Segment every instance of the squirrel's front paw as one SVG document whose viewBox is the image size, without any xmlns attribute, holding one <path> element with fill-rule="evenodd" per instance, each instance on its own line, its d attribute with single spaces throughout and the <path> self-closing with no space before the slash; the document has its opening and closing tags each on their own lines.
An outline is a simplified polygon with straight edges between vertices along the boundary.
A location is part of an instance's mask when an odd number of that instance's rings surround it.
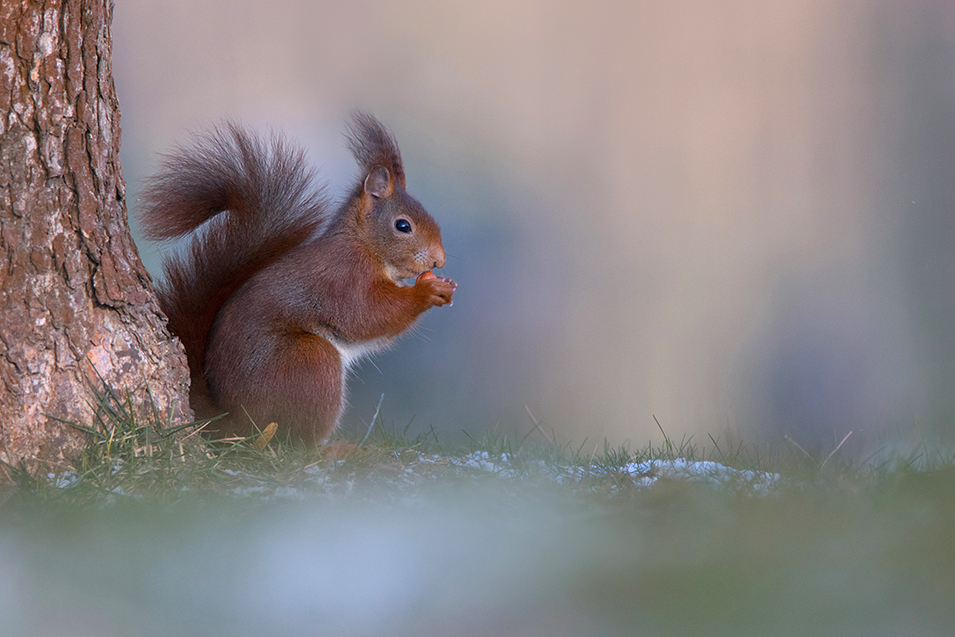
<svg viewBox="0 0 955 637">
<path fill-rule="evenodd" d="M 416 285 L 421 285 L 428 291 L 430 303 L 435 306 L 453 305 L 452 296 L 457 287 L 457 283 L 449 278 L 440 278 L 435 276 L 431 271 L 427 271 L 418 276 L 416 281 Z"/>
</svg>

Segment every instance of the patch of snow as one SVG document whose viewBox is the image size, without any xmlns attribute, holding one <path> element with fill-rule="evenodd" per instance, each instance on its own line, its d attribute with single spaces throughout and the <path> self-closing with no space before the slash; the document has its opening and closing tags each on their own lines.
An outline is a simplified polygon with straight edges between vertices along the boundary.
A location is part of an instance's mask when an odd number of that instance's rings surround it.
<svg viewBox="0 0 955 637">
<path fill-rule="evenodd" d="M 639 478 L 638 484 L 652 485 L 659 478 L 677 479 L 723 485 L 743 483 L 762 490 L 767 490 L 778 484 L 781 479 L 780 474 L 734 469 L 712 461 L 690 461 L 683 459 L 674 460 L 654 460 L 628 464 L 623 469 L 630 474 Z"/>
<path fill-rule="evenodd" d="M 629 463 L 618 470 L 631 476 L 636 486 L 646 488 L 653 486 L 659 478 L 690 481 L 725 486 L 741 485 L 750 488 L 756 493 L 765 494 L 780 484 L 781 478 L 780 474 L 736 469 L 711 461 L 689 461 L 685 459 L 670 460 L 653 460 Z M 486 451 L 472 453 L 462 457 L 451 457 L 447 459 L 452 466 L 482 471 L 503 477 L 516 478 L 521 476 L 508 455 L 492 456 Z M 548 477 L 560 485 L 577 482 L 587 476 L 608 475 L 615 470 L 600 466 L 580 467 L 564 467 L 551 465 L 542 460 L 537 463 L 541 475 Z"/>
<path fill-rule="evenodd" d="M 447 458 L 451 463 L 457 466 L 468 468 L 477 469 L 493 473 L 499 473 L 503 470 L 501 466 L 492 461 L 490 454 L 484 450 L 480 452 L 474 452 L 460 458 Z M 501 459 L 505 463 L 508 457 L 504 453 Z"/>
<path fill-rule="evenodd" d="M 74 471 L 70 470 L 59 474 L 49 473 L 48 477 L 53 483 L 53 487 L 61 489 L 71 487 L 79 481 L 79 475 Z"/>
</svg>

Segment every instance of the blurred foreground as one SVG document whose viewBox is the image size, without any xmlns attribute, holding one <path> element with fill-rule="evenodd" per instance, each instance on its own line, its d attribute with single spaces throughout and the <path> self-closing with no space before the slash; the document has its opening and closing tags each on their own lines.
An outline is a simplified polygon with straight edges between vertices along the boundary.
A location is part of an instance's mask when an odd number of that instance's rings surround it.
<svg viewBox="0 0 955 637">
<path fill-rule="evenodd" d="M 189 488 L 161 495 L 121 495 L 123 487 L 104 490 L 100 506 L 66 505 L 62 485 L 45 495 L 22 489 L 0 507 L 0 636 L 23 637 L 67 634 L 77 637 L 196 635 L 240 637 L 258 635 L 541 635 L 689 635 L 940 636 L 950 634 L 955 594 L 955 474 L 950 467 L 925 473 L 853 471 L 834 466 L 807 479 L 774 478 L 771 487 L 752 490 L 752 479 L 723 466 L 727 481 L 700 480 L 684 461 L 614 467 L 611 456 L 601 456 L 590 480 L 542 480 L 518 460 L 481 452 L 456 461 L 463 474 L 432 458 L 426 470 L 416 452 L 383 450 L 371 465 L 366 460 L 313 462 L 290 473 L 277 471 L 268 452 L 246 457 L 245 467 L 257 469 L 257 488 Z M 223 483 L 245 478 L 224 464 L 213 469 Z M 177 467 L 165 465 L 158 479 L 168 480 Z M 190 466 L 192 485 L 206 469 Z M 107 471 L 105 481 L 123 472 Z"/>
</svg>

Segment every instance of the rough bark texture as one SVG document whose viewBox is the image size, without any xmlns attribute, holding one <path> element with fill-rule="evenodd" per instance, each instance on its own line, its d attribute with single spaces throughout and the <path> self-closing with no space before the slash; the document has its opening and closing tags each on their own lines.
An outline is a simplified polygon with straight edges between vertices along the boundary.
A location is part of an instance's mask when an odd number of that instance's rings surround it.
<svg viewBox="0 0 955 637">
<path fill-rule="evenodd" d="M 154 299 L 151 283 L 128 231 L 124 184 L 118 154 L 120 143 L 119 111 L 111 73 L 111 3 L 106 0 L 4 0 L 0 5 L 0 312 L 0 461 L 35 466 L 74 454 L 84 443 L 83 436 L 47 416 L 91 425 L 93 387 L 103 388 L 98 376 L 125 395 L 127 388 L 140 409 L 146 409 L 146 385 L 159 411 L 178 420 L 188 417 L 188 373 L 181 347 L 165 330 L 165 321 Z"/>
</svg>

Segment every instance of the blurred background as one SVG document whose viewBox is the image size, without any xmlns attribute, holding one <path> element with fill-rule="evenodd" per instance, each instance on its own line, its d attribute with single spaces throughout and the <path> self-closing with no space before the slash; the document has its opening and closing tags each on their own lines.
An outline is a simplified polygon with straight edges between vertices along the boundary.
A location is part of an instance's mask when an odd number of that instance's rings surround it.
<svg viewBox="0 0 955 637">
<path fill-rule="evenodd" d="M 301 143 L 337 196 L 358 177 L 341 135 L 350 110 L 371 110 L 396 133 L 405 159 L 409 189 L 441 223 L 449 259 L 444 273 L 460 283 L 453 308 L 432 310 L 394 350 L 365 362 L 351 383 L 346 427 L 368 422 L 382 393 L 384 420 L 399 427 L 524 435 L 533 425 L 527 410 L 560 440 L 642 444 L 661 438 L 654 415 L 671 438 L 721 436 L 770 441 L 789 435 L 805 447 L 831 448 L 851 430 L 857 453 L 909 436 L 952 436 L 955 411 L 955 4 L 943 0 L 790 2 L 568 2 L 513 0 L 475 3 L 276 0 L 270 2 L 125 0 L 115 6 L 113 67 L 122 113 L 122 161 L 133 215 L 143 178 L 158 169 L 159 154 L 222 117 L 280 130 Z M 145 264 L 159 276 L 156 248 L 139 242 Z"/>
</svg>

